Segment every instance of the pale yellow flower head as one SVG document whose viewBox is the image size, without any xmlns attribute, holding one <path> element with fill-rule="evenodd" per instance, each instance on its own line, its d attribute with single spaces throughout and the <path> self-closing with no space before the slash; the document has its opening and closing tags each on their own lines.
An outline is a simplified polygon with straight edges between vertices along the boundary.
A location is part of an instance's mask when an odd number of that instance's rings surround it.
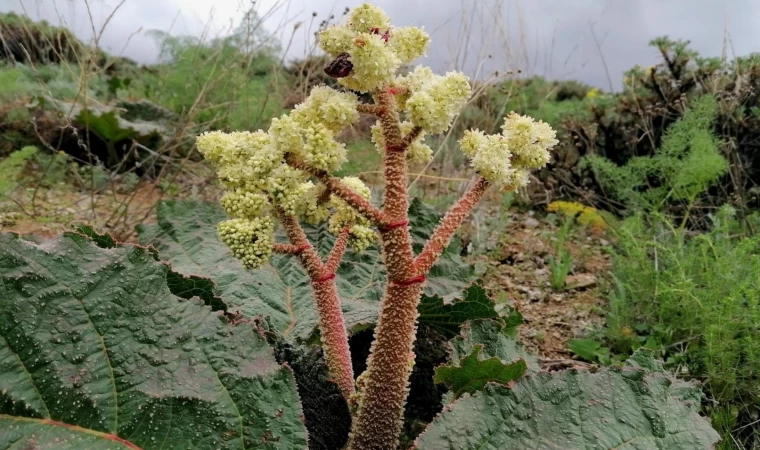
<svg viewBox="0 0 760 450">
<path fill-rule="evenodd" d="M 279 118 L 273 118 L 269 130 L 270 137 L 273 148 L 277 155 L 283 156 L 287 153 L 297 153 L 302 149 L 301 125 L 288 115 L 284 115 Z"/>
<path fill-rule="evenodd" d="M 339 83 L 350 89 L 361 92 L 370 92 L 390 83 L 394 78 L 396 72 L 401 65 L 401 61 L 387 44 L 382 36 L 378 34 L 371 34 L 365 32 L 357 35 L 354 39 L 352 47 L 349 53 L 353 69 L 347 77 L 337 79 Z"/>
<path fill-rule="evenodd" d="M 308 223 L 315 225 L 320 223 L 328 219 L 330 215 L 330 211 L 327 206 L 327 202 L 320 204 L 319 202 L 325 191 L 325 187 L 321 185 L 314 185 L 310 180 L 301 186 L 301 189 L 304 193 L 300 198 L 296 208 L 297 215 Z"/>
<path fill-rule="evenodd" d="M 353 225 L 349 231 L 349 245 L 355 252 L 361 252 L 367 249 L 377 241 L 377 235 L 375 231 L 367 226 L 359 225 Z"/>
<path fill-rule="evenodd" d="M 357 110 L 358 98 L 352 93 L 337 91 L 327 86 L 318 86 L 313 88 L 306 100 L 295 107 L 291 115 L 294 120 L 304 126 L 309 126 L 315 123 L 319 123 L 336 134 L 359 119 L 359 114 Z"/>
<path fill-rule="evenodd" d="M 319 46 L 327 53 L 335 58 L 340 57 L 351 64 L 350 71 L 338 78 L 339 83 L 350 89 L 362 92 L 370 92 L 391 85 L 400 66 L 410 62 L 424 54 L 430 39 L 422 29 L 411 27 L 394 28 L 390 24 L 390 19 L 381 9 L 369 4 L 364 4 L 351 10 L 346 25 L 333 26 L 321 31 L 319 37 Z"/>
<path fill-rule="evenodd" d="M 205 132 L 196 138 L 196 145 L 198 149 L 204 156 L 207 160 L 217 167 L 227 164 L 233 164 L 246 159 L 260 152 L 269 143 L 267 133 L 260 131 L 256 132 L 240 131 L 226 133 L 219 131 L 213 131 L 211 132 Z"/>
<path fill-rule="evenodd" d="M 259 268 L 267 262 L 272 253 L 274 225 L 271 219 L 266 217 L 251 219 L 244 219 L 236 218 L 220 222 L 217 227 L 220 240 L 228 246 L 235 257 L 241 261 L 246 268 L 255 269 Z"/>
<path fill-rule="evenodd" d="M 261 193 L 256 193 L 243 189 L 238 188 L 227 192 L 222 196 L 220 203 L 230 217 L 245 219 L 252 219 L 268 213 L 270 205 L 267 196 Z"/>
<path fill-rule="evenodd" d="M 384 33 L 390 26 L 390 19 L 382 9 L 368 3 L 364 3 L 350 11 L 346 26 L 350 29 L 357 32 L 370 32 L 374 29 L 378 29 Z"/>
<path fill-rule="evenodd" d="M 328 54 L 334 57 L 343 53 L 347 53 L 352 49 L 356 32 L 344 26 L 331 26 L 319 33 L 319 47 Z"/>
<path fill-rule="evenodd" d="M 492 135 L 487 135 L 477 130 L 467 130 L 460 141 L 462 152 L 471 158 L 471 164 L 478 173 L 491 183 L 505 190 L 516 190 L 528 184 L 529 180 L 529 171 L 544 167 L 550 159 L 549 149 L 557 144 L 554 130 L 549 126 L 541 121 L 537 122 L 529 117 L 512 113 L 506 118 L 502 134 Z"/>
<path fill-rule="evenodd" d="M 432 134 L 438 134 L 446 131 L 455 117 L 465 105 L 471 94 L 471 89 L 468 79 L 464 74 L 457 72 L 450 72 L 445 76 L 435 76 L 425 77 L 422 71 L 419 78 L 413 77 L 411 85 L 418 88 L 412 91 L 410 96 L 406 103 L 406 109 L 413 124 L 421 127 L 426 131 Z"/>
<path fill-rule="evenodd" d="M 541 121 L 536 121 L 530 117 L 522 116 L 513 112 L 508 115 L 502 128 L 503 135 L 507 137 L 513 156 L 513 164 L 522 168 L 534 170 L 545 166 L 550 160 L 549 150 L 557 144 L 556 133 L 549 125 Z"/>
<path fill-rule="evenodd" d="M 283 164 L 276 168 L 272 173 L 268 179 L 267 192 L 272 202 L 279 206 L 288 214 L 295 215 L 301 198 L 305 194 L 308 189 L 303 186 L 307 180 L 307 174 Z"/>
<path fill-rule="evenodd" d="M 338 170 L 346 160 L 346 153 L 345 144 L 335 140 L 334 134 L 327 128 L 317 124 L 302 129 L 304 140 L 303 149 L 298 154 L 302 155 L 304 162 L 312 167 L 330 172 Z"/>
<path fill-rule="evenodd" d="M 426 32 L 419 28 L 415 27 L 401 27 L 391 29 L 389 41 L 389 45 L 404 65 L 424 55 L 430 40 L 430 36 Z"/>
</svg>

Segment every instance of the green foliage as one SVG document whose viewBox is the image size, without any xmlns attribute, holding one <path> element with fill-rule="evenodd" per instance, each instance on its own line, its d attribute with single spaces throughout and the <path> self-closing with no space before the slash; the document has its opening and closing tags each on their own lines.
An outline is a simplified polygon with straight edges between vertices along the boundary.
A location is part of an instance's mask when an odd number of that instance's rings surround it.
<svg viewBox="0 0 760 450">
<path fill-rule="evenodd" d="M 0 197 L 9 195 L 18 185 L 18 180 L 22 173 L 26 165 L 34 156 L 38 151 L 37 147 L 28 146 L 10 154 L 7 158 L 0 160 Z"/>
<path fill-rule="evenodd" d="M 760 398 L 756 377 L 760 370 L 760 290 L 760 238 L 749 232 L 730 207 L 725 206 L 713 216 L 711 231 L 689 238 L 684 231 L 672 227 L 667 219 L 654 215 L 647 219 L 640 214 L 627 219 L 618 230 L 618 247 L 613 256 L 614 287 L 610 295 L 610 312 L 608 320 L 608 337 L 616 350 L 625 352 L 643 346 L 659 349 L 670 365 L 681 367 L 681 373 L 705 379 L 710 393 L 719 402 L 740 405 L 743 416 L 756 414 Z"/>
<path fill-rule="evenodd" d="M 168 284 L 169 266 L 155 260 L 153 254 L 145 248 L 129 245 L 103 249 L 84 235 L 69 233 L 43 244 L 34 244 L 11 234 L 0 235 L 0 361 L 0 429 L 0 448 L 12 445 L 51 446 L 58 448 L 128 448 L 158 449 L 166 445 L 185 448 L 305 448 L 307 437 L 292 371 L 277 364 L 268 345 L 249 321 L 233 324 L 196 299 L 176 297 Z"/>
<path fill-rule="evenodd" d="M 550 271 L 550 285 L 554 290 L 561 291 L 565 289 L 565 285 L 566 279 L 572 269 L 572 258 L 570 252 L 565 248 L 565 244 L 574 223 L 574 217 L 566 217 L 562 226 L 559 230 L 557 236 L 553 255 L 549 255 L 548 260 Z"/>
<path fill-rule="evenodd" d="M 660 148 L 653 156 L 639 156 L 631 158 L 625 166 L 618 166 L 603 156 L 593 155 L 587 157 L 597 180 L 605 190 L 624 203 L 630 209 L 651 211 L 662 210 L 666 202 L 684 200 L 690 205 L 708 188 L 715 184 L 727 171 L 728 163 L 720 151 L 718 139 L 712 134 L 711 128 L 718 112 L 718 103 L 713 96 L 703 96 L 692 101 L 686 113 L 666 131 Z"/>
<path fill-rule="evenodd" d="M 127 93 L 142 96 L 183 116 L 190 115 L 197 123 L 212 124 L 216 128 L 235 130 L 265 128 L 270 119 L 279 113 L 284 100 L 287 79 L 284 73 L 278 73 L 279 64 L 271 46 L 265 45 L 268 37 L 264 36 L 246 43 L 241 42 L 242 36 L 238 35 L 206 42 L 191 37 L 174 37 L 161 32 L 151 32 L 159 44 L 166 62 L 157 66 L 153 73 L 140 73 L 137 79 L 131 81 Z"/>
<path fill-rule="evenodd" d="M 719 438 L 706 420 L 698 416 L 700 393 L 698 389 L 673 379 L 662 373 L 650 373 L 642 368 L 610 368 L 593 373 L 570 370 L 532 375 L 517 382 L 513 388 L 490 384 L 482 391 L 460 399 L 439 415 L 415 442 L 420 450 L 448 448 L 459 450 L 517 448 L 591 448 L 602 449 L 627 448 L 634 441 L 637 448 L 699 450 L 711 450 Z"/>
<path fill-rule="evenodd" d="M 591 339 L 572 339 L 568 341 L 568 347 L 573 353 L 590 362 L 597 362 L 603 365 L 609 365 L 613 363 L 613 360 L 610 354 L 610 348 L 605 346 L 599 341 Z"/>
<path fill-rule="evenodd" d="M 0 100 L 5 102 L 16 99 L 27 99 L 35 97 L 47 97 L 59 100 L 76 100 L 83 101 L 86 97 L 90 99 L 104 99 L 107 90 L 105 77 L 101 74 L 90 74 L 82 71 L 78 65 L 63 63 L 62 64 L 33 66 L 20 64 L 14 65 L 0 65 Z"/>
<path fill-rule="evenodd" d="M 483 348 L 483 344 L 476 344 L 470 354 L 461 359 L 458 366 L 446 365 L 436 368 L 434 382 L 447 385 L 453 394 L 455 399 L 466 393 L 473 393 L 483 389 L 487 383 L 497 383 L 505 385 L 522 377 L 527 371 L 527 366 L 524 360 L 519 360 L 509 363 L 505 363 L 497 357 L 484 358 L 480 355 Z"/>
<path fill-rule="evenodd" d="M 445 384 L 456 399 L 465 393 L 473 393 L 483 389 L 487 383 L 498 383 L 506 385 L 520 378 L 529 371 L 533 373 L 538 372 L 538 364 L 536 358 L 526 353 L 520 344 L 510 335 L 511 327 L 507 327 L 500 319 L 470 320 L 462 326 L 461 335 L 450 341 L 450 363 L 436 368 L 434 382 Z M 509 316 L 509 321 L 514 322 L 515 316 Z"/>
<path fill-rule="evenodd" d="M 531 373 L 538 372 L 539 368 L 537 357 L 529 354 L 517 340 L 514 332 L 516 327 L 513 325 L 518 318 L 514 309 L 508 317 L 495 319 L 480 319 L 467 321 L 461 328 L 460 335 L 450 341 L 450 361 L 452 365 L 457 365 L 478 346 L 482 346 L 481 355 L 484 359 L 495 357 L 504 362 L 508 362 L 520 359 L 526 362 L 527 368 Z"/>
<path fill-rule="evenodd" d="M 468 320 L 496 318 L 500 315 L 494 308 L 493 302 L 481 287 L 474 285 L 468 288 L 462 298 L 452 303 L 445 302 L 443 298 L 436 295 L 423 295 L 418 308 L 420 314 L 419 323 L 437 331 L 448 339 L 453 338 L 459 332 L 460 326 Z"/>
<path fill-rule="evenodd" d="M 217 236 L 215 225 L 227 217 L 218 203 L 170 201 L 161 203 L 158 208 L 156 225 L 139 225 L 138 230 L 141 243 L 155 247 L 163 259 L 172 263 L 173 269 L 186 275 L 202 275 L 211 278 L 216 285 L 216 295 L 224 299 L 229 308 L 247 317 L 264 316 L 284 337 L 308 340 L 313 333 L 317 321 L 309 280 L 300 266 L 288 255 L 273 256 L 271 265 L 255 271 L 246 270 Z M 421 321 L 445 333 L 456 333 L 459 325 L 468 319 L 497 316 L 492 303 L 481 288 L 470 286 L 477 276 L 475 269 L 461 260 L 458 242 L 454 241 L 446 251 L 439 262 L 430 272 L 420 307 Z M 338 269 L 336 281 L 341 298 L 346 322 L 349 329 L 356 331 L 373 324 L 376 319 L 384 285 L 385 272 L 376 247 L 359 254 L 349 251 Z M 414 240 L 420 246 L 438 222 L 440 216 L 419 201 L 413 201 L 410 207 L 410 220 L 415 231 Z M 304 226 L 310 241 L 325 256 L 333 246 L 334 238 L 324 226 L 313 227 Z"/>
</svg>

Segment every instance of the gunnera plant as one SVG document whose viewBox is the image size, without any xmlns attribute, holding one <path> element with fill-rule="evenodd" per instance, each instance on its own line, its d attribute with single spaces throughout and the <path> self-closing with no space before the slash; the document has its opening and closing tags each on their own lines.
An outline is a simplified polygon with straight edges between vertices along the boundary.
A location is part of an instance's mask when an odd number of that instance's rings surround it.
<svg viewBox="0 0 760 450">
<path fill-rule="evenodd" d="M 466 217 L 489 189 L 513 191 L 527 184 L 529 171 L 543 167 L 550 159 L 549 149 L 557 143 L 554 131 L 545 123 L 512 113 L 505 120 L 500 134 L 488 135 L 478 131 L 466 131 L 459 144 L 478 175 L 467 192 L 446 214 L 419 255 L 413 252 L 408 218 L 407 165 L 431 161 L 432 151 L 424 142 L 425 135 L 445 133 L 472 93 L 468 78 L 458 71 L 436 76 L 430 68 L 419 66 L 405 76 L 396 75 L 400 67 L 423 55 L 430 38 L 421 28 L 391 27 L 389 17 L 379 8 L 364 4 L 351 12 L 345 25 L 330 27 L 320 33 L 319 44 L 334 59 L 324 70 L 350 92 L 319 85 L 290 113 L 274 119 L 268 131 L 208 132 L 198 137 L 197 147 L 216 168 L 226 191 L 220 202 L 231 218 L 218 224 L 219 237 L 248 268 L 255 269 L 263 265 L 274 251 L 296 256 L 309 275 L 319 315 L 319 329 L 329 371 L 355 411 L 349 449 L 394 448 L 400 432 L 411 370 L 414 364 L 413 349 L 421 290 L 425 277 Z M 379 239 L 389 277 L 366 370 L 355 383 L 343 315 L 334 280 L 336 269 L 348 246 L 359 253 Z M 359 119 L 361 113 L 378 118 L 372 136 L 384 158 L 385 195 L 382 208 L 370 203 L 371 189 L 356 177 L 338 178 L 332 175 L 346 160 L 346 147 L 335 138 L 339 132 Z M 337 239 L 331 254 L 323 261 L 307 239 L 299 222 L 318 223 L 326 220 Z M 284 228 L 288 243 L 274 242 L 275 223 Z M 370 93 L 374 103 L 360 103 L 356 93 Z"/>
<path fill-rule="evenodd" d="M 417 28 L 393 28 L 384 12 L 366 4 L 349 13 L 347 24 L 323 30 L 320 43 L 333 59 L 326 71 L 352 92 L 319 86 L 289 114 L 273 120 L 268 131 L 202 134 L 197 142 L 227 190 L 219 204 L 170 201 L 159 204 L 156 224 L 139 226 L 141 245 L 121 243 L 84 225 L 51 240 L 0 232 L 0 448 L 289 450 L 442 449 L 595 448 L 712 449 L 720 437 L 698 413 L 702 393 L 695 385 L 672 378 L 650 354 L 636 352 L 627 362 L 591 372 L 572 370 L 541 372 L 537 359 L 524 351 L 515 338 L 520 313 L 498 311 L 469 269 L 463 270 L 453 234 L 489 189 L 512 191 L 526 184 L 528 171 L 544 166 L 556 141 L 550 126 L 515 114 L 508 115 L 498 135 L 466 130 L 459 144 L 476 172 L 467 193 L 442 217 L 408 197 L 407 164 L 431 159 L 424 135 L 445 132 L 470 95 L 469 81 L 460 72 L 439 76 L 422 67 L 400 77 L 395 71 L 424 52 L 429 37 Z M 346 149 L 334 136 L 363 114 L 377 118 L 374 137 L 385 163 L 385 186 L 382 207 L 371 201 L 371 190 L 358 179 L 332 176 L 346 158 Z M 315 323 L 322 349 L 313 348 Z M 385 260 L 380 268 L 378 246 Z"/>
<path fill-rule="evenodd" d="M 500 134 L 487 135 L 479 131 L 466 131 L 459 144 L 478 175 L 468 192 L 449 210 L 420 254 L 414 255 L 408 220 L 407 164 L 430 161 L 433 151 L 424 143 L 425 134 L 443 134 L 472 94 L 468 78 L 458 71 L 436 76 L 430 68 L 419 66 L 405 76 L 396 75 L 400 67 L 423 55 L 430 39 L 422 29 L 412 27 L 392 28 L 388 16 L 376 7 L 364 5 L 352 11 L 345 25 L 331 27 L 321 32 L 318 44 L 335 59 L 324 70 L 352 92 L 318 86 L 290 114 L 274 119 L 268 131 L 207 132 L 197 138 L 198 149 L 218 170 L 219 177 L 227 190 L 220 202 L 231 218 L 218 225 L 219 236 L 251 270 L 262 266 L 273 252 L 297 256 L 310 278 L 319 314 L 319 328 L 328 368 L 344 395 L 356 409 L 349 448 L 393 448 L 399 436 L 414 356 L 413 349 L 422 282 L 458 228 L 489 188 L 513 191 L 527 184 L 529 171 L 541 168 L 549 161 L 549 149 L 556 144 L 555 133 L 546 123 L 512 113 L 506 118 Z M 361 253 L 379 237 L 388 273 L 388 282 L 366 371 L 355 383 L 344 321 L 334 280 L 335 271 L 348 246 Z M 372 136 L 385 160 L 385 195 L 382 209 L 370 203 L 370 190 L 359 178 L 331 176 L 346 160 L 346 146 L 335 139 L 339 132 L 359 119 L 360 113 L 378 117 Z M 313 223 L 328 221 L 330 231 L 338 236 L 331 254 L 323 261 L 307 239 L 298 221 Z M 285 230 L 289 243 L 274 242 L 275 222 Z M 356 92 L 371 93 L 374 103 L 359 103 Z"/>
</svg>

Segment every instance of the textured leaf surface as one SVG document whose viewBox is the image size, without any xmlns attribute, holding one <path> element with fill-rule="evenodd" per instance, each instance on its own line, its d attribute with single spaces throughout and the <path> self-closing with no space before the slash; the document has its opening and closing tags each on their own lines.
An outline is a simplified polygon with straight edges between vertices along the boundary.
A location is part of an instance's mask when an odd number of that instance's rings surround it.
<svg viewBox="0 0 760 450">
<path fill-rule="evenodd" d="M 230 308 L 248 317 L 263 315 L 286 337 L 308 339 L 315 328 L 316 318 L 309 281 L 297 261 L 291 256 L 274 256 L 270 265 L 256 271 L 245 270 L 240 263 L 219 240 L 216 233 L 216 224 L 228 217 L 217 203 L 168 201 L 159 205 L 157 225 L 142 225 L 138 227 L 141 243 L 155 247 L 163 260 L 171 262 L 174 270 L 187 275 L 200 275 L 208 277 L 216 283 L 216 294 Z M 342 301 L 347 326 L 354 330 L 364 325 L 372 325 L 376 319 L 384 286 L 385 272 L 379 250 L 376 246 L 360 254 L 348 251 L 337 273 L 336 281 Z M 446 250 L 439 264 L 434 267 L 424 291 L 427 296 L 437 296 L 446 302 L 465 297 L 466 290 L 478 275 L 477 269 L 461 260 L 457 241 Z M 420 247 L 426 234 L 437 224 L 440 216 L 416 199 L 410 207 L 410 220 L 415 230 L 414 243 Z M 328 253 L 335 238 L 323 227 L 303 226 L 311 242 L 324 255 Z"/>
<path fill-rule="evenodd" d="M 483 358 L 479 356 L 483 348 L 483 344 L 476 344 L 470 354 L 461 359 L 457 365 L 446 365 L 436 368 L 434 382 L 446 384 L 451 390 L 456 399 L 465 393 L 474 393 L 484 388 L 487 383 L 492 382 L 505 385 L 522 377 L 527 371 L 527 365 L 524 359 L 506 363 L 497 357 Z"/>
<path fill-rule="evenodd" d="M 483 288 L 473 284 L 465 292 L 464 298 L 449 304 L 441 297 L 424 295 L 418 308 L 420 315 L 419 322 L 432 328 L 448 338 L 452 338 L 459 333 L 460 327 L 465 321 L 476 319 L 498 318 L 499 314 L 495 309 L 493 301 L 489 298 Z"/>
<path fill-rule="evenodd" d="M 417 448 L 424 450 L 492 450 L 526 448 L 544 450 L 562 449 L 673 450 L 712 450 L 719 437 L 706 420 L 698 415 L 699 402 L 685 401 L 680 387 L 664 374 L 648 374 L 644 369 L 630 368 L 613 368 L 594 373 L 568 371 L 536 374 L 517 382 L 513 389 L 491 383 L 482 391 L 457 401 L 438 416 L 416 442 Z"/>
<path fill-rule="evenodd" d="M 173 295 L 167 283 L 169 267 L 156 261 L 147 249 L 129 245 L 103 249 L 82 234 L 69 233 L 40 245 L 9 234 L 0 235 L 0 443 L 0 448 L 126 448 L 267 449 L 305 449 L 307 439 L 296 387 L 291 371 L 277 364 L 271 350 L 250 323 L 231 324 L 198 299 L 187 300 Z"/>
<path fill-rule="evenodd" d="M 501 320 L 485 319 L 487 320 L 472 320 L 462 326 L 460 335 L 450 341 L 451 352 L 450 356 L 452 364 L 459 365 L 462 359 L 473 352 L 476 346 L 483 346 L 479 357 L 484 358 L 495 357 L 506 363 L 520 358 L 525 361 L 530 372 L 538 372 L 539 366 L 537 358 L 526 351 L 522 345 L 514 337 L 509 334 L 510 330 Z"/>
</svg>

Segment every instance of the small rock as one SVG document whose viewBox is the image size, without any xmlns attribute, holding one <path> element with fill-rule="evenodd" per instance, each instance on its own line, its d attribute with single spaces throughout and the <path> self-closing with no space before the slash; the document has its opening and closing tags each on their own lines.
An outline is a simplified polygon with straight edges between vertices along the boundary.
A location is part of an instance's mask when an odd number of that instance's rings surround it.
<svg viewBox="0 0 760 450">
<path fill-rule="evenodd" d="M 532 289 L 527 292 L 528 300 L 531 302 L 537 302 L 543 299 L 545 296 L 543 292 L 539 290 L 535 289 L 536 290 Z"/>
<path fill-rule="evenodd" d="M 605 246 L 609 246 L 610 244 L 607 240 L 603 239 L 600 239 L 599 241 L 600 245 Z"/>
<path fill-rule="evenodd" d="M 525 227 L 530 228 L 537 228 L 540 224 L 538 220 L 534 218 L 530 218 L 526 219 L 523 223 Z"/>
<path fill-rule="evenodd" d="M 582 274 L 571 275 L 566 278 L 566 285 L 568 289 L 583 289 L 592 287 L 597 284 L 597 279 L 595 275 L 587 273 L 580 273 Z"/>
</svg>

